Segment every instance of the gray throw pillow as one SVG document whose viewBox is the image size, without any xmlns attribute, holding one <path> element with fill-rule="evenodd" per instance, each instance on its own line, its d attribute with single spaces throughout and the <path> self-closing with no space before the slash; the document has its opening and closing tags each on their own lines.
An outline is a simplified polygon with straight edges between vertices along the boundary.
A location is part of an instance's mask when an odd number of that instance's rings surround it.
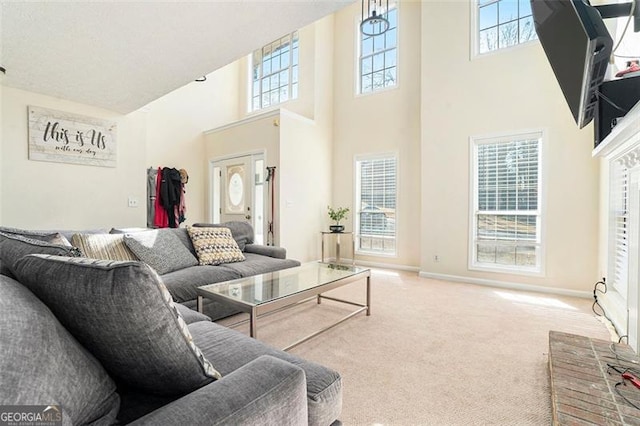
<svg viewBox="0 0 640 426">
<path fill-rule="evenodd" d="M 120 402 L 115 384 L 97 360 L 80 345 L 77 341 L 60 323 L 47 307 L 23 285 L 7 277 L 0 276 L 0 367 L 2 382 L 0 389 L 0 405 L 58 405 L 62 410 L 63 424 L 89 424 L 98 425 L 115 424 Z"/>
<path fill-rule="evenodd" d="M 71 244 L 67 238 L 59 232 L 55 231 L 40 231 L 26 230 L 15 228 L 4 227 L 0 227 L 0 233 L 20 236 L 33 239 L 47 242 L 60 245 L 71 246 Z"/>
<path fill-rule="evenodd" d="M 77 257 L 82 255 L 81 251 L 75 247 L 57 244 L 16 235 L 0 233 L 0 259 L 2 259 L 0 266 L 0 274 L 13 277 L 15 274 L 13 269 L 16 262 L 24 256 L 31 254 L 49 254 L 62 256 Z"/>
<path fill-rule="evenodd" d="M 198 265 L 198 259 L 192 255 L 175 234 L 158 230 L 142 232 L 124 235 L 124 242 L 133 253 L 141 260 L 146 263 L 162 275 L 176 270 Z"/>
<path fill-rule="evenodd" d="M 71 334 L 100 361 L 113 378 L 129 386 L 151 393 L 165 395 L 183 395 L 221 377 L 194 343 L 186 324 L 176 308 L 166 288 L 155 271 L 142 262 L 120 261 L 108 261 L 85 258 L 73 258 L 43 255 L 31 255 L 22 258 L 15 266 L 16 277 L 46 304 Z"/>
</svg>

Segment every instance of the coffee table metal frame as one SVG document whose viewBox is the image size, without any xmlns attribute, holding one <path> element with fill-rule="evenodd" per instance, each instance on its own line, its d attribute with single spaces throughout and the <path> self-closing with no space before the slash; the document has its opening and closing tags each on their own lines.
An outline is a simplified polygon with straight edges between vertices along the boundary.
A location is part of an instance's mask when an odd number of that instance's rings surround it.
<svg viewBox="0 0 640 426">
<path fill-rule="evenodd" d="M 339 279 L 291 294 L 274 299 L 258 303 L 250 303 L 218 293 L 206 290 L 200 287 L 197 288 L 197 311 L 203 313 L 203 299 L 208 298 L 232 306 L 245 313 L 249 313 L 249 319 L 229 325 L 230 328 L 249 321 L 250 336 L 257 339 L 257 319 L 262 316 L 275 313 L 314 299 L 320 304 L 322 299 L 348 304 L 359 308 L 328 326 L 306 336 L 287 346 L 283 350 L 289 350 L 330 329 L 353 317 L 361 312 L 366 311 L 366 316 L 371 316 L 371 287 L 370 278 L 371 274 L 369 269 L 364 269 L 347 277 Z M 364 304 L 323 295 L 323 293 L 363 279 L 366 278 L 366 303 Z M 216 283 L 220 285 L 239 282 L 251 277 Z"/>
</svg>

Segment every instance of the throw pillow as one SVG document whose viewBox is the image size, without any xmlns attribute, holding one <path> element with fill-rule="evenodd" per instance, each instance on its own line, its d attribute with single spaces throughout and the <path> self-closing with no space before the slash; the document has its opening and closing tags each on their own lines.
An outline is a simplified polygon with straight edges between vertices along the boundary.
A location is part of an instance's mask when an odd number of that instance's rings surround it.
<svg viewBox="0 0 640 426">
<path fill-rule="evenodd" d="M 11 276 L 15 276 L 14 267 L 15 263 L 21 258 L 30 254 L 48 254 L 73 257 L 78 257 L 82 255 L 81 251 L 75 247 L 51 243 L 44 241 L 23 237 L 23 236 L 0 233 L 0 259 L 2 259 L 0 267 L 0 274 Z"/>
<path fill-rule="evenodd" d="M 168 291 L 155 271 L 142 262 L 125 262 L 41 255 L 31 255 L 22 258 L 16 265 L 16 277 L 40 298 L 74 337 L 97 358 L 116 381 L 150 393 L 165 395 L 181 395 L 197 389 L 213 380 L 221 377 L 194 343 L 186 324 L 176 308 Z"/>
<path fill-rule="evenodd" d="M 124 242 L 122 234 L 73 234 L 71 243 L 80 249 L 86 257 L 95 259 L 106 260 L 124 261 L 131 260 L 139 260 L 130 250 Z"/>
<path fill-rule="evenodd" d="M 98 425 L 115 424 L 119 405 L 119 400 L 115 384 L 98 361 L 65 329 L 47 307 L 23 285 L 7 277 L 0 277 L 0 329 L 2 333 L 2 343 L 0 347 L 0 368 L 2 379 L 0 390 L 0 400 L 3 406 L 44 404 L 57 405 L 62 411 L 63 424 L 87 424 Z M 44 424 L 40 422 L 18 422 L 14 424 Z"/>
<path fill-rule="evenodd" d="M 229 229 L 220 227 L 186 227 L 197 254 L 200 265 L 216 265 L 235 262 L 244 261 L 245 257 L 240 250 Z"/>
<path fill-rule="evenodd" d="M 219 224 L 195 223 L 193 227 L 218 227 L 229 228 L 234 239 L 238 245 L 239 249 L 244 253 L 246 245 L 254 243 L 254 234 L 253 227 L 249 223 L 242 221 L 229 221 Z"/>
<path fill-rule="evenodd" d="M 15 228 L 4 227 L 0 227 L 0 233 L 5 234 L 22 236 L 28 238 L 36 240 L 45 241 L 54 244 L 69 246 L 72 246 L 68 239 L 58 232 L 56 231 L 40 231 L 26 230 Z"/>
<path fill-rule="evenodd" d="M 198 265 L 198 260 L 184 245 L 177 236 L 172 233 L 159 230 L 156 230 L 124 235 L 124 241 L 128 248 L 141 260 L 156 270 L 157 273 L 162 275 L 176 270 Z"/>
</svg>

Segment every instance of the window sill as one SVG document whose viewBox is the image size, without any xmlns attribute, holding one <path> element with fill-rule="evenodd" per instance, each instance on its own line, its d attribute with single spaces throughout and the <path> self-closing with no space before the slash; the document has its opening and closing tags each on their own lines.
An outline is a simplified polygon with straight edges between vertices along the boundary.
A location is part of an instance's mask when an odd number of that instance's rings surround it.
<svg viewBox="0 0 640 426">
<path fill-rule="evenodd" d="M 528 268 L 508 266 L 503 266 L 492 264 L 473 264 L 469 265 L 468 269 L 472 271 L 477 271 L 493 273 L 506 274 L 529 276 L 538 277 L 544 277 L 545 275 L 543 267 L 533 268 Z"/>
</svg>

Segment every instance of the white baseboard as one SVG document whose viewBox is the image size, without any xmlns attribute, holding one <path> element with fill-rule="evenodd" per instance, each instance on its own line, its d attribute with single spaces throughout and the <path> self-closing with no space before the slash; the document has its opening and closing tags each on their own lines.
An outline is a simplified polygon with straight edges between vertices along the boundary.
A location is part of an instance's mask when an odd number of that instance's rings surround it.
<svg viewBox="0 0 640 426">
<path fill-rule="evenodd" d="M 487 286 L 518 290 L 567 296 L 586 298 L 593 298 L 593 293 L 588 291 L 580 291 L 567 289 L 546 287 L 512 282 L 500 281 L 476 278 L 443 274 L 420 271 L 419 274 L 420 277 L 442 280 L 475 284 Z"/>
<path fill-rule="evenodd" d="M 411 272 L 421 272 L 419 267 L 387 263 L 377 262 L 372 262 L 356 260 L 355 264 L 358 266 L 377 268 L 386 269 L 399 270 Z M 349 258 L 341 258 L 341 263 L 348 265 L 352 264 L 353 259 Z M 335 257 L 325 259 L 326 262 L 335 262 Z"/>
</svg>

